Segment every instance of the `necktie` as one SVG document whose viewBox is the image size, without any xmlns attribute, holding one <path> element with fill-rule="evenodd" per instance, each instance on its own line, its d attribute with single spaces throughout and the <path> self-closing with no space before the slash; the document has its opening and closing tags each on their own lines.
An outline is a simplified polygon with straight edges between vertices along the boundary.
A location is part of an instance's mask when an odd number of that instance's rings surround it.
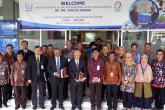
<svg viewBox="0 0 165 110">
<path fill-rule="evenodd" d="M 76 65 L 78 70 L 78 60 L 75 62 L 77 62 Z"/>
<path fill-rule="evenodd" d="M 59 58 L 57 58 L 57 72 L 60 73 L 60 65 Z M 60 78 L 60 77 L 61 76 L 57 77 Z"/>
<path fill-rule="evenodd" d="M 37 75 L 40 76 L 40 68 L 39 57 L 37 57 Z"/>
<path fill-rule="evenodd" d="M 24 56 L 25 56 L 27 52 L 24 52 Z"/>
</svg>

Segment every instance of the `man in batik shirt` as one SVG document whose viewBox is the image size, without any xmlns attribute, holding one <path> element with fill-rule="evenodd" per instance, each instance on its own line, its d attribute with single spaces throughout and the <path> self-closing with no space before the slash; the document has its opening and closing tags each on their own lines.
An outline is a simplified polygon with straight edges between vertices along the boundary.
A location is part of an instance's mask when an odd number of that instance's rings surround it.
<svg viewBox="0 0 165 110">
<path fill-rule="evenodd" d="M 74 53 L 73 55 L 74 51 L 72 48 L 72 43 L 69 39 L 67 42 L 66 40 L 66 48 L 61 51 L 62 57 L 63 55 L 64 59 L 65 57 L 69 64 L 69 61 L 73 59 Z M 65 78 L 64 85 L 64 89 L 62 90 L 64 90 L 63 94 L 64 100 L 68 98 L 68 88 L 69 78 Z"/>
<path fill-rule="evenodd" d="M 4 54 L 3 60 L 7 62 L 9 66 L 9 67 L 14 63 L 12 62 L 16 61 L 16 55 L 13 51 L 13 46 L 10 44 L 9 43 L 6 47 L 7 53 Z M 10 82 L 9 81 L 8 88 L 8 99 L 11 99 L 12 97 L 12 87 Z M 9 68 L 9 69 L 10 69 L 11 68 Z"/>
<path fill-rule="evenodd" d="M 14 86 L 15 100 L 15 105 L 16 105 L 15 109 L 18 109 L 20 106 L 21 104 L 23 110 L 24 109 L 26 108 L 27 96 L 26 92 L 28 84 L 27 77 L 27 72 L 26 74 L 27 68 L 27 62 L 23 61 L 23 53 L 20 51 L 18 51 L 17 54 L 17 60 L 19 61 L 14 62 L 11 66 L 11 76 L 10 74 L 11 81 L 11 85 Z"/>
<path fill-rule="evenodd" d="M 2 104 L 6 107 L 8 107 L 7 102 L 8 99 L 7 98 L 8 92 L 7 92 L 9 80 L 9 77 L 10 73 L 8 63 L 2 60 L 3 58 L 2 54 L 0 52 L 0 108 L 2 108 Z M 3 94 L 3 103 L 2 101 L 2 97 L 1 93 L 4 93 Z M 2 89 L 2 92 L 1 91 Z"/>
<path fill-rule="evenodd" d="M 153 63 L 151 64 L 153 75 L 153 80 L 151 84 L 152 88 L 153 97 L 155 100 L 155 108 L 153 109 L 158 110 L 164 110 L 165 94 L 164 96 L 165 92 L 165 61 L 163 60 L 164 54 L 163 56 L 163 51 L 164 50 L 161 49 L 157 50 L 156 54 L 157 60 L 153 61 Z"/>
</svg>

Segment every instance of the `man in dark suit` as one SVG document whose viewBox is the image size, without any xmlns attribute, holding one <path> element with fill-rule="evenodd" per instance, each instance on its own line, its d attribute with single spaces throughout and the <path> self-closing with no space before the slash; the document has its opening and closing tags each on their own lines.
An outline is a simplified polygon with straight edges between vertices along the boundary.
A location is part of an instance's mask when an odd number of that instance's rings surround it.
<svg viewBox="0 0 165 110">
<path fill-rule="evenodd" d="M 137 5 L 135 5 L 134 4 L 133 9 L 130 13 L 130 16 L 131 20 L 134 24 L 134 25 L 138 26 L 138 18 Z"/>
<path fill-rule="evenodd" d="M 23 56 L 23 60 L 27 62 L 29 57 L 32 55 L 34 55 L 34 52 L 28 49 L 28 41 L 23 40 L 21 43 L 22 47 L 22 50 L 20 50 L 23 54 L 24 58 Z M 28 98 L 30 101 L 31 97 L 31 86 L 29 83 L 28 89 L 27 93 L 28 91 Z"/>
<path fill-rule="evenodd" d="M 58 95 L 59 107 L 60 109 L 64 109 L 63 104 L 63 90 L 64 82 L 63 69 L 67 67 L 67 61 L 64 57 L 60 56 L 61 54 L 61 52 L 59 48 L 56 48 L 55 47 L 54 52 L 55 57 L 50 58 L 48 63 L 47 70 L 48 74 L 49 72 L 49 83 L 50 81 L 52 88 L 51 86 L 52 90 L 52 97 L 51 102 L 52 106 L 50 110 L 54 110 L 52 109 L 56 108 L 56 100 Z"/>
<path fill-rule="evenodd" d="M 39 86 L 39 102 L 41 109 L 45 109 L 44 104 L 44 85 L 46 78 L 46 73 L 45 75 L 46 71 L 47 63 L 46 56 L 45 58 L 42 54 L 41 56 L 41 48 L 40 46 L 36 46 L 34 51 L 35 53 L 35 55 L 30 56 L 28 60 L 27 74 L 28 78 L 28 82 L 31 83 L 32 93 L 32 98 L 33 110 L 37 109 L 37 83 Z"/>
<path fill-rule="evenodd" d="M 78 110 L 82 110 L 81 103 L 82 105 L 83 97 L 83 83 L 84 81 L 87 77 L 87 71 L 86 64 L 84 60 L 80 59 L 81 53 L 79 50 L 75 50 L 74 53 L 74 59 L 72 59 L 69 63 L 69 72 L 70 80 L 71 96 L 72 110 L 75 110 L 76 106 L 80 109 Z M 81 79 L 79 79 L 80 72 L 83 72 L 84 73 L 84 77 Z"/>
<path fill-rule="evenodd" d="M 158 16 L 157 12 L 155 12 L 155 6 L 151 6 L 151 21 L 150 25 L 152 25 L 154 23 Z"/>
</svg>

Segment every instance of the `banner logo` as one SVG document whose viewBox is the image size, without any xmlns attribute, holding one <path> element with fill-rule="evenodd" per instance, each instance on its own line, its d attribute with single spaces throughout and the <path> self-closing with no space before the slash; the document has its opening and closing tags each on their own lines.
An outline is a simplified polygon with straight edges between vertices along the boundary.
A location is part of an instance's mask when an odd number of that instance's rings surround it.
<svg viewBox="0 0 165 110">
<path fill-rule="evenodd" d="M 31 3 L 27 3 L 25 4 L 26 12 L 32 12 L 33 4 Z"/>
<path fill-rule="evenodd" d="M 114 6 L 114 8 L 116 12 L 120 12 L 122 8 L 121 2 L 119 1 L 117 1 Z"/>
</svg>

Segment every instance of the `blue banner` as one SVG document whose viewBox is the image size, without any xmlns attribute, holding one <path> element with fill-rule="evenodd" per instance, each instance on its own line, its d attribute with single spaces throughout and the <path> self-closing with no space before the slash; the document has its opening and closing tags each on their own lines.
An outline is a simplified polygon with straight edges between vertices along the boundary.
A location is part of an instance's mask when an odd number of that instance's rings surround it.
<svg viewBox="0 0 165 110">
<path fill-rule="evenodd" d="M 0 21 L 0 36 L 17 36 L 18 34 L 18 22 L 16 21 Z"/>
<path fill-rule="evenodd" d="M 1 38 L 0 41 L 0 52 L 8 52 L 6 51 L 6 47 L 9 43 L 10 44 L 13 46 L 13 52 L 17 52 L 18 50 L 19 40 L 16 38 Z"/>
</svg>

